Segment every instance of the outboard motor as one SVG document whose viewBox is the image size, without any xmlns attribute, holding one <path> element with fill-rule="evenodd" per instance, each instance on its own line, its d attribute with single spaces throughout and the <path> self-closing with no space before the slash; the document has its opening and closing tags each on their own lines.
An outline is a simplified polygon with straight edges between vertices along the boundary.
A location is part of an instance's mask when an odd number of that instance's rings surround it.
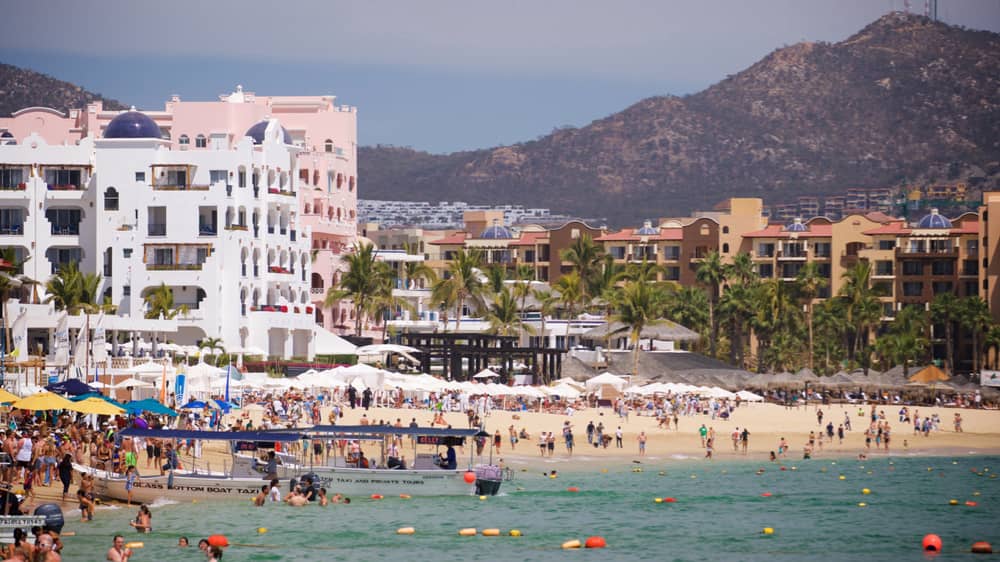
<svg viewBox="0 0 1000 562">
<path fill-rule="evenodd" d="M 44 527 L 60 534 L 65 522 L 63 513 L 60 507 L 54 503 L 47 503 L 39 506 L 34 510 L 34 516 L 45 516 L 45 523 Z"/>
</svg>

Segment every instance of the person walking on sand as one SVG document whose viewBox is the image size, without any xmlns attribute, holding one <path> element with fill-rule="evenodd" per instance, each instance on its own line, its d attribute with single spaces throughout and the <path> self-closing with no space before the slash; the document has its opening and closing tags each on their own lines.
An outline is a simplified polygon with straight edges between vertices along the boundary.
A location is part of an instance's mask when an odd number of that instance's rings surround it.
<svg viewBox="0 0 1000 562">
<path fill-rule="evenodd" d="M 706 426 L 703 423 L 698 430 L 701 440 L 701 446 L 704 447 L 706 446 L 707 430 Z"/>
<path fill-rule="evenodd" d="M 748 455 L 748 442 L 750 433 L 746 427 L 744 427 L 742 433 L 741 431 L 740 438 L 742 447 L 742 451 L 743 455 Z"/>
<path fill-rule="evenodd" d="M 646 457 L 646 443 L 647 439 L 646 435 L 644 431 L 640 431 L 640 432 L 637 438 L 639 451 L 639 457 Z"/>
<path fill-rule="evenodd" d="M 620 425 L 618 427 L 615 434 L 616 444 L 616 448 L 623 448 L 623 431 Z"/>
</svg>

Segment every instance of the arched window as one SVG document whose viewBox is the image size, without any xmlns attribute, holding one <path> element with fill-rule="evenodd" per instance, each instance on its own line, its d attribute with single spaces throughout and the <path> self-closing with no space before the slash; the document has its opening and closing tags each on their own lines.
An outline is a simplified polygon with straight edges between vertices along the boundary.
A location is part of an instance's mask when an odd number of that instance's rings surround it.
<svg viewBox="0 0 1000 562">
<path fill-rule="evenodd" d="M 186 134 L 182 134 L 179 138 L 178 143 L 182 146 L 188 146 L 190 141 L 189 138 Z"/>
<path fill-rule="evenodd" d="M 108 187 L 104 194 L 104 209 L 107 211 L 115 211 L 119 210 L 119 195 L 117 191 L 114 187 Z"/>
<path fill-rule="evenodd" d="M 330 153 L 334 152 L 334 145 L 332 140 L 330 139 L 326 139 L 325 142 L 325 152 Z"/>
<path fill-rule="evenodd" d="M 723 226 L 723 230 L 722 228 L 723 234 L 729 234 L 730 231 L 728 226 Z"/>
<path fill-rule="evenodd" d="M 351 176 L 349 180 L 349 192 L 353 192 L 355 187 L 355 177 Z"/>
<path fill-rule="evenodd" d="M 722 249 L 723 253 L 729 253 L 729 245 L 728 243 L 724 243 Z"/>
<path fill-rule="evenodd" d="M 202 134 L 198 134 L 196 137 L 196 142 L 195 144 L 196 148 L 207 148 L 207 141 L 206 137 Z"/>
</svg>

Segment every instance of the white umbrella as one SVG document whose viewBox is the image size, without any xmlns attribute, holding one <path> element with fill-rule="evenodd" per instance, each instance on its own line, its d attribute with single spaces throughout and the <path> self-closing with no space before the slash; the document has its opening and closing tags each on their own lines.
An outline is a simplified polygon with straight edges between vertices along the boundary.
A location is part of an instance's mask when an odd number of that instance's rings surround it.
<svg viewBox="0 0 1000 562">
<path fill-rule="evenodd" d="M 140 380 L 133 377 L 129 378 L 124 380 L 113 385 L 112 388 L 118 389 L 130 387 L 137 388 L 151 388 L 155 386 L 151 383 Z"/>
<path fill-rule="evenodd" d="M 761 402 L 765 399 L 763 397 L 752 392 L 747 390 L 739 390 L 736 394 L 740 399 L 745 401 L 752 402 Z"/>
<path fill-rule="evenodd" d="M 389 352 L 400 353 L 418 353 L 422 350 L 412 347 L 395 344 L 373 344 L 359 347 L 354 351 L 359 355 L 376 354 Z"/>
<path fill-rule="evenodd" d="M 615 375 L 609 372 L 606 372 L 589 379 L 585 382 L 585 386 L 588 391 L 598 388 L 605 385 L 610 385 L 620 391 L 627 386 L 628 382 L 626 379 Z"/>
<path fill-rule="evenodd" d="M 560 384 L 547 390 L 550 395 L 556 395 L 562 398 L 573 399 L 578 398 L 581 394 L 578 390 L 567 384 Z"/>
<path fill-rule="evenodd" d="M 476 379 L 481 379 L 496 378 L 500 376 L 499 374 L 493 371 L 487 368 L 472 376 Z"/>
</svg>

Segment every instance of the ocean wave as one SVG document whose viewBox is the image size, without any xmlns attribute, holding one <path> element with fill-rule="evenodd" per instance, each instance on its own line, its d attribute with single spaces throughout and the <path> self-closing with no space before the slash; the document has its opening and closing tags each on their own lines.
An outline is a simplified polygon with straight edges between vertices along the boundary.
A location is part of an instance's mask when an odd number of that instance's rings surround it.
<svg viewBox="0 0 1000 562">
<path fill-rule="evenodd" d="M 178 504 L 178 501 L 172 500 L 165 498 L 158 498 L 148 505 L 149 508 L 162 507 L 168 505 Z"/>
</svg>

